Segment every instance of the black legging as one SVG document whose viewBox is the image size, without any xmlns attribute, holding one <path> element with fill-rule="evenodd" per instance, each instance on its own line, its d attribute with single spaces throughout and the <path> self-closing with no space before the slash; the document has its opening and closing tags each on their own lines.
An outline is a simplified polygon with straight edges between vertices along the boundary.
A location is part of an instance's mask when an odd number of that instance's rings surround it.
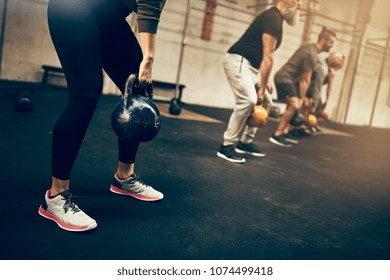
<svg viewBox="0 0 390 280">
<path fill-rule="evenodd" d="M 50 0 L 48 7 L 48 20 L 51 37 L 65 74 L 69 93 L 69 100 L 64 110 L 60 115 L 54 126 L 52 140 L 52 176 L 61 180 L 68 180 L 74 163 L 101 95 L 103 84 L 103 69 L 123 93 L 128 74 L 138 72 L 139 66 L 142 59 L 142 52 L 138 42 L 130 27 L 125 19 L 132 11 L 119 0 Z M 139 144 L 138 142 L 133 142 L 118 140 L 119 150 L 118 161 L 125 163 L 134 163 Z"/>
</svg>

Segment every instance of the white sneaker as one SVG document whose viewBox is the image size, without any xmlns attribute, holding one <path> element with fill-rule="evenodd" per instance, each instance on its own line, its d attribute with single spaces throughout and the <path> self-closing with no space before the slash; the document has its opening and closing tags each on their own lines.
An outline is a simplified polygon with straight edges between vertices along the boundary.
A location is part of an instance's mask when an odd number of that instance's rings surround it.
<svg viewBox="0 0 390 280">
<path fill-rule="evenodd" d="M 38 212 L 40 215 L 57 223 L 59 227 L 65 230 L 78 232 L 91 230 L 97 227 L 97 224 L 95 220 L 91 218 L 81 210 L 79 208 L 73 200 L 70 191 L 65 191 L 60 193 L 54 197 L 50 197 L 50 190 L 48 190 L 45 195 L 44 203 L 40 205 Z"/>
<path fill-rule="evenodd" d="M 142 180 L 139 175 L 133 174 L 128 180 L 121 180 L 115 173 L 113 181 L 109 189 L 114 193 L 122 195 L 128 195 L 143 201 L 155 201 L 163 199 L 164 195 L 160 192 L 154 189 L 150 186 L 145 184 Z"/>
</svg>

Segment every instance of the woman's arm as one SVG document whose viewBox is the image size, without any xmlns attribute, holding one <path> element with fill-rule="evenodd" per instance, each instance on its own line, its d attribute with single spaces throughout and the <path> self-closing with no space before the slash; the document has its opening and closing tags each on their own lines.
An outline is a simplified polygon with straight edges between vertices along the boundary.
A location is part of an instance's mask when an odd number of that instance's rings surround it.
<svg viewBox="0 0 390 280">
<path fill-rule="evenodd" d="M 150 84 L 152 81 L 152 71 L 155 53 L 155 44 L 156 34 L 143 32 L 139 32 L 140 38 L 140 42 L 143 55 L 143 59 L 141 63 L 139 68 L 138 79 L 140 85 Z"/>
<path fill-rule="evenodd" d="M 137 0 L 137 17 L 140 41 L 140 43 L 143 55 L 143 59 L 140 65 L 138 76 L 138 78 L 140 85 L 150 84 L 152 81 L 152 71 L 155 53 L 156 43 L 156 35 L 161 14 L 163 7 L 165 3 L 165 0 Z"/>
</svg>

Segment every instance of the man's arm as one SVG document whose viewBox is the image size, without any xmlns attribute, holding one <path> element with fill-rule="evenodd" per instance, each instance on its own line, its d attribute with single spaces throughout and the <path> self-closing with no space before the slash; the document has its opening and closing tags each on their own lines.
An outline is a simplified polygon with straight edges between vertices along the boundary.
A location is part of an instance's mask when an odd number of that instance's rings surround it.
<svg viewBox="0 0 390 280">
<path fill-rule="evenodd" d="M 328 84 L 326 92 L 326 98 L 325 102 L 324 107 L 325 108 L 327 104 L 331 93 L 334 80 L 335 76 L 335 70 L 332 68 L 329 69 L 328 78 Z"/>
<path fill-rule="evenodd" d="M 312 71 L 306 71 L 302 73 L 300 80 L 299 87 L 300 99 L 303 99 L 306 95 L 306 93 L 309 87 L 311 79 Z"/>
<path fill-rule="evenodd" d="M 311 81 L 314 83 L 314 90 L 313 97 L 315 105 L 315 107 L 317 107 L 321 98 L 321 94 L 324 82 L 325 76 L 324 71 L 323 73 L 322 65 L 318 65 L 316 69 L 316 74 L 315 81 Z"/>
<path fill-rule="evenodd" d="M 258 94 L 258 100 L 261 101 L 263 100 L 265 91 L 267 88 L 272 94 L 272 88 L 269 87 L 269 77 L 271 73 L 273 65 L 274 55 L 274 51 L 276 46 L 277 40 L 272 36 L 270 34 L 264 33 L 262 37 L 263 47 L 263 58 L 260 67 L 260 71 L 261 79 L 260 88 Z"/>
</svg>

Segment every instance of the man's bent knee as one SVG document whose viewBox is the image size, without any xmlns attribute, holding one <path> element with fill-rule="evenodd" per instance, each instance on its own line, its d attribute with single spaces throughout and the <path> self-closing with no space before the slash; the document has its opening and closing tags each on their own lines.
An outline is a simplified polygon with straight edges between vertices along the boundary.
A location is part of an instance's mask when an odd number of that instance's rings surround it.
<svg viewBox="0 0 390 280">
<path fill-rule="evenodd" d="M 299 98 L 297 97 L 290 97 L 288 100 L 288 106 L 292 107 L 293 108 L 295 109 L 293 110 L 298 110 L 300 109 L 300 105 Z"/>
</svg>

